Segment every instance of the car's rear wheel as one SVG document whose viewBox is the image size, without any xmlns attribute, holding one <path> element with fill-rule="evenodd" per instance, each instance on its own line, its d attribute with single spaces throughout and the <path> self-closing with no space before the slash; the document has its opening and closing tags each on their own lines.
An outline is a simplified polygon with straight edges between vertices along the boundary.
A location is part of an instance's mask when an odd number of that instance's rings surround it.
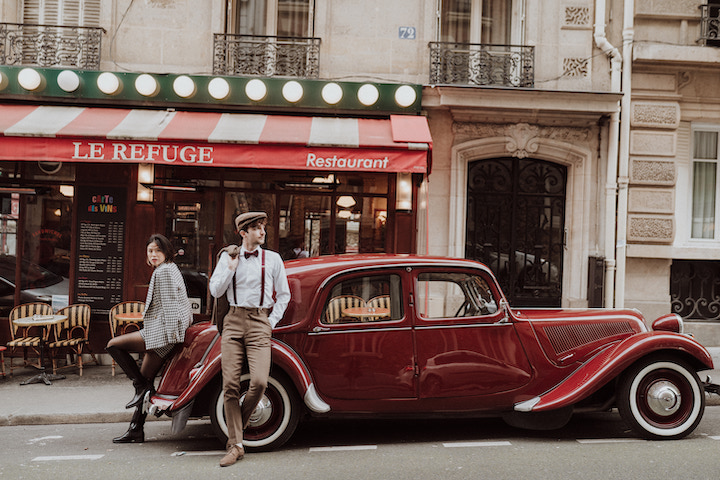
<svg viewBox="0 0 720 480">
<path fill-rule="evenodd" d="M 696 373 L 684 361 L 673 359 L 662 359 L 655 357 L 641 362 L 632 367 L 621 379 L 618 391 L 618 408 L 623 419 L 632 429 L 645 438 L 654 439 L 677 439 L 685 437 L 695 429 L 701 420 L 704 412 L 705 402 L 704 390 Z"/>
<path fill-rule="evenodd" d="M 251 417 L 243 437 L 243 444 L 247 449 L 259 451 L 275 449 L 284 444 L 293 434 L 299 421 L 301 413 L 301 403 L 291 381 L 281 373 L 271 373 L 266 391 Z M 227 424 L 225 416 L 222 383 L 212 395 L 210 406 L 210 418 L 215 434 L 225 446 L 228 436 Z M 250 378 L 250 374 L 244 374 L 241 379 L 241 399 L 247 390 Z"/>
</svg>

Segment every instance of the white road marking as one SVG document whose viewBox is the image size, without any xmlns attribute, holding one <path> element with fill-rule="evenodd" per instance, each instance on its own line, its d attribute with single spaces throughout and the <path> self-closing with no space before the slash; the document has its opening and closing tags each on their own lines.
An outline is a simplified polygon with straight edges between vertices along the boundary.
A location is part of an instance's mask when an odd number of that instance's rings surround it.
<svg viewBox="0 0 720 480">
<path fill-rule="evenodd" d="M 99 455 L 75 455 L 53 456 L 41 456 L 33 458 L 32 461 L 54 461 L 77 460 L 97 460 L 104 457 L 103 453 Z"/>
<path fill-rule="evenodd" d="M 442 445 L 447 448 L 455 448 L 478 447 L 487 447 L 508 446 L 512 446 L 511 442 L 507 441 L 475 441 L 471 442 L 455 442 L 443 443 Z"/>
<path fill-rule="evenodd" d="M 343 451 L 349 451 L 372 450 L 377 450 L 377 445 L 357 445 L 355 446 L 344 446 L 322 447 L 311 447 L 309 451 L 312 452 L 320 452 Z"/>
<path fill-rule="evenodd" d="M 711 436 L 708 438 L 715 440 L 720 440 L 720 436 Z"/>
<path fill-rule="evenodd" d="M 577 442 L 583 444 L 598 444 L 621 443 L 628 443 L 647 442 L 647 440 L 630 438 L 608 438 L 604 439 L 577 439 Z"/>
<path fill-rule="evenodd" d="M 44 436 L 46 437 L 41 437 L 28 440 L 27 444 L 31 444 L 48 440 L 53 440 L 60 439 L 64 438 L 61 436 Z"/>
<path fill-rule="evenodd" d="M 206 456 L 223 455 L 227 452 L 223 450 L 218 450 L 216 451 L 185 451 L 175 452 L 170 455 L 172 456 Z"/>
</svg>

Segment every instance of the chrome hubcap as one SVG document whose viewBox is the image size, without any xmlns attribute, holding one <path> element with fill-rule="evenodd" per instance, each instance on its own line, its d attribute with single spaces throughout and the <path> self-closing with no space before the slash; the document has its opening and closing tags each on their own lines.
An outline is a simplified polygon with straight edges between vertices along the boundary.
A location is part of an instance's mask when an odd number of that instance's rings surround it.
<svg viewBox="0 0 720 480">
<path fill-rule="evenodd" d="M 248 426 L 253 427 L 257 427 L 264 424 L 272 417 L 273 411 L 272 404 L 269 399 L 264 395 L 249 418 Z"/>
<path fill-rule="evenodd" d="M 670 416 L 679 410 L 681 402 L 681 394 L 677 386 L 670 382 L 662 380 L 654 383 L 647 391 L 647 404 L 651 411 L 656 414 L 662 416 Z"/>
</svg>

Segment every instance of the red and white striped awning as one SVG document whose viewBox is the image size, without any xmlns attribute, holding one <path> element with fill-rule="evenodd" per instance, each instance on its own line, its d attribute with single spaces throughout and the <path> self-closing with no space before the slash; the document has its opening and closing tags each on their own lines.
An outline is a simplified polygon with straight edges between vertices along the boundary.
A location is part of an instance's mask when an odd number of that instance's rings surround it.
<svg viewBox="0 0 720 480">
<path fill-rule="evenodd" d="M 426 118 L 421 116 L 394 115 L 387 119 L 344 118 L 157 110 L 59 106 L 0 105 L 0 161 L 14 161 L 146 163 L 247 168 L 332 171 L 403 172 L 428 173 L 429 153 L 432 143 Z"/>
</svg>

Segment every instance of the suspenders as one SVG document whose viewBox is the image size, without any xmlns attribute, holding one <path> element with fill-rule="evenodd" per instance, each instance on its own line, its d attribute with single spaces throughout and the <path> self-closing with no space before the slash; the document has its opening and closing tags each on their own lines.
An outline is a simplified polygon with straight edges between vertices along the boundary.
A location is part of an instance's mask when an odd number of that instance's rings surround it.
<svg viewBox="0 0 720 480">
<path fill-rule="evenodd" d="M 266 253 L 264 249 L 261 249 L 262 254 L 261 257 L 261 290 L 260 303 L 259 308 L 263 308 L 264 297 L 265 293 L 265 255 Z M 237 305 L 236 288 L 236 272 L 234 272 L 232 280 L 233 292 L 233 297 Z"/>
</svg>

